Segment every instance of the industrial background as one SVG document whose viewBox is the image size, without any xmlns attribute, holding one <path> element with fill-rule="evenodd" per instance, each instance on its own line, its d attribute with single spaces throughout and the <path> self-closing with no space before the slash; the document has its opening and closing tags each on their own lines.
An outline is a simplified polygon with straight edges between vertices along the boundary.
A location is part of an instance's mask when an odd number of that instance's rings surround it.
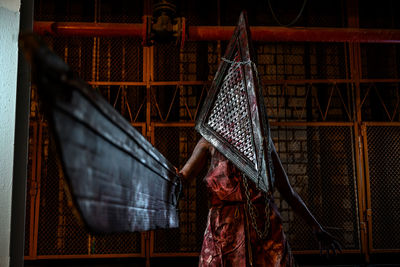
<svg viewBox="0 0 400 267">
<path fill-rule="evenodd" d="M 258 73 L 262 79 L 264 98 L 272 129 L 273 140 L 293 186 L 322 225 L 345 245 L 343 254 L 365 262 L 372 261 L 381 254 L 395 259 L 400 251 L 400 98 L 399 94 L 400 40 L 400 18 L 396 13 L 400 6 L 396 0 L 366 1 L 297 1 L 293 0 L 237 1 L 215 0 L 192 1 L 64 0 L 60 1 L 34 0 L 34 29 L 73 69 L 112 105 L 164 155 L 176 166 L 182 167 L 200 136 L 193 129 L 195 120 L 241 11 L 246 9 L 253 34 L 253 44 L 256 52 Z M 106 235 L 95 235 L 87 232 L 75 219 L 63 189 L 63 176 L 58 167 L 47 125 L 38 105 L 36 90 L 32 87 L 25 239 L 25 259 L 27 265 L 54 259 L 62 260 L 92 258 L 137 259 L 136 264 L 148 265 L 160 258 L 191 259 L 194 266 L 200 251 L 208 210 L 206 189 L 202 181 L 205 171 L 184 189 L 184 197 L 180 203 L 180 229 Z M 284 221 L 284 227 L 294 253 L 298 256 L 319 254 L 318 246 L 309 228 L 276 193 L 276 201 Z M 172 17 L 170 31 L 160 31 L 158 18 Z"/>
</svg>

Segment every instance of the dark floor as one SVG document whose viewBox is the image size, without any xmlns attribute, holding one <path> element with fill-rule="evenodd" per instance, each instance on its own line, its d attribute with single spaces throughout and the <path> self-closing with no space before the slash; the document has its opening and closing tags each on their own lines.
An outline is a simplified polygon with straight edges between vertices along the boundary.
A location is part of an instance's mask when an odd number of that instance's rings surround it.
<svg viewBox="0 0 400 267">
<path fill-rule="evenodd" d="M 325 257 L 321 257 L 318 255 L 296 255 L 295 258 L 301 267 L 333 266 L 348 267 L 392 267 L 396 266 L 400 267 L 400 254 L 380 254 L 376 255 L 371 255 L 370 263 L 366 264 L 363 255 L 339 255 L 336 257 L 328 259 Z M 61 267 L 104 267 L 108 266 L 115 267 L 145 267 L 145 259 L 141 258 L 128 258 L 126 259 L 90 259 L 68 260 L 48 260 L 28 261 L 24 262 L 26 267 L 48 267 L 52 266 Z M 194 257 L 170 257 L 168 258 L 151 258 L 151 267 L 164 266 L 189 267 L 198 265 L 198 258 Z"/>
</svg>

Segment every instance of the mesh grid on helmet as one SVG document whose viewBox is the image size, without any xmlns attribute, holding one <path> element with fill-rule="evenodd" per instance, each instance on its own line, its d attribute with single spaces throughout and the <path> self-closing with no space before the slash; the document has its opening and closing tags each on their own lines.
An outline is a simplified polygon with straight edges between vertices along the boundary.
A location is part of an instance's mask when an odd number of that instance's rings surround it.
<svg viewBox="0 0 400 267">
<path fill-rule="evenodd" d="M 225 76 L 216 98 L 213 108 L 210 112 L 207 122 L 207 125 L 226 140 L 230 144 L 239 151 L 246 158 L 255 164 L 256 164 L 256 158 L 254 148 L 252 144 L 252 129 L 248 105 L 246 88 L 244 83 L 244 79 L 240 63 L 232 63 Z M 235 61 L 237 62 L 239 58 L 238 52 L 235 53 Z"/>
</svg>

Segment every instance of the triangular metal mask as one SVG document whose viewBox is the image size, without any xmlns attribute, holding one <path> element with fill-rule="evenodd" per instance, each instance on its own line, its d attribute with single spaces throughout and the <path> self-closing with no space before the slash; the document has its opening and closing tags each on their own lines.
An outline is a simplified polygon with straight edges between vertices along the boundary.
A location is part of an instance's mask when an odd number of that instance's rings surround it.
<svg viewBox="0 0 400 267">
<path fill-rule="evenodd" d="M 254 59 L 255 59 L 251 44 L 251 40 L 246 13 L 242 11 L 238 24 L 230 41 L 225 54 L 221 61 L 207 97 L 196 122 L 196 130 L 220 152 L 234 164 L 249 178 L 254 182 L 258 188 L 266 192 L 270 191 L 273 183 L 273 170 L 271 157 L 272 143 L 270 136 L 270 131 L 260 83 Z"/>
</svg>

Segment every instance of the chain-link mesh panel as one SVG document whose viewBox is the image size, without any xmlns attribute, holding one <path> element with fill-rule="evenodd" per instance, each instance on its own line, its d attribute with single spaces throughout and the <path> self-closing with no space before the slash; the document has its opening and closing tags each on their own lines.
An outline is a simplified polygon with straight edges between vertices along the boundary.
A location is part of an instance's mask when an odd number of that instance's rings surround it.
<svg viewBox="0 0 400 267">
<path fill-rule="evenodd" d="M 179 220 L 180 228 L 176 229 L 160 230 L 155 231 L 154 244 L 154 253 L 175 253 L 196 252 L 200 251 L 206 222 L 208 209 L 206 188 L 203 182 L 203 178 L 207 169 L 206 165 L 203 171 L 184 188 L 183 193 L 183 197 L 179 203 L 179 211 L 180 209 Z M 194 126 L 188 127 L 155 127 L 155 146 L 172 164 L 180 169 L 190 156 L 200 136 L 194 131 Z"/>
<path fill-rule="evenodd" d="M 400 104 L 400 89 L 398 83 L 372 83 L 368 84 L 361 84 L 360 86 L 361 96 L 363 100 L 361 109 L 363 121 L 400 121 L 399 102 Z"/>
<path fill-rule="evenodd" d="M 39 219 L 38 234 L 38 241 L 37 255 L 63 255 L 67 254 L 78 255 L 87 254 L 87 241 L 88 235 L 73 216 L 70 206 L 68 207 L 66 196 L 63 189 L 64 180 L 60 178 L 59 168 L 56 156 L 51 147 L 54 145 L 50 140 L 47 129 L 43 133 L 43 138 L 41 175 Z"/>
<path fill-rule="evenodd" d="M 137 254 L 141 252 L 141 233 L 115 233 L 117 234 L 99 235 L 90 235 L 88 242 L 89 250 L 91 255 L 117 254 Z"/>
<path fill-rule="evenodd" d="M 212 81 L 218 69 L 219 64 L 221 59 L 221 46 L 220 44 L 219 46 L 217 42 L 208 42 L 207 46 L 207 50 L 208 66 L 209 71 L 207 79 L 208 81 Z M 224 44 L 226 43 L 224 42 L 220 42 Z"/>
<path fill-rule="evenodd" d="M 257 69 L 262 80 L 280 80 L 303 79 L 342 79 L 346 78 L 346 70 L 348 70 L 345 55 L 345 49 L 344 44 L 334 43 L 275 43 L 255 43 L 255 47 L 257 54 Z"/>
<path fill-rule="evenodd" d="M 186 42 L 182 50 L 176 43 L 166 44 L 156 44 L 154 47 L 154 81 L 197 81 L 207 80 L 209 72 L 208 57 L 208 48 L 207 43 Z"/>
<path fill-rule="evenodd" d="M 179 76 L 179 67 L 180 69 L 179 61 L 180 63 L 179 54 L 179 46 L 175 44 L 156 44 L 154 47 L 154 81 L 178 81 L 180 77 Z"/>
<path fill-rule="evenodd" d="M 398 58 L 400 46 L 393 44 L 361 44 L 361 53 L 362 73 L 362 77 L 367 79 L 386 78 L 399 78 L 398 63 Z"/>
<path fill-rule="evenodd" d="M 143 53 L 142 40 L 139 38 L 96 38 L 97 52 L 95 67 L 98 68 L 93 70 L 97 76 L 91 80 L 108 81 L 142 81 L 143 77 Z"/>
<path fill-rule="evenodd" d="M 352 128 L 343 126 L 325 126 L 281 127 L 273 126 L 271 130 L 274 143 L 278 152 L 283 165 L 286 170 L 292 186 L 302 198 L 315 217 L 328 232 L 337 237 L 346 249 L 360 249 L 357 198 L 355 180 L 356 182 L 353 136 Z M 277 192 L 275 201 L 279 208 L 283 221 L 284 228 L 292 248 L 296 251 L 317 250 L 318 246 L 310 227 L 297 215 L 293 211 Z"/>
<path fill-rule="evenodd" d="M 94 38 L 86 37 L 69 37 L 53 36 L 49 36 L 45 38 L 46 42 L 54 52 L 64 60 L 71 68 L 75 72 L 85 81 L 91 81 L 95 74 L 92 67 L 93 65 Z"/>
<path fill-rule="evenodd" d="M 192 42 L 188 43 L 186 43 L 184 49 L 181 50 L 180 55 L 179 70 L 180 80 L 184 80 L 186 81 L 188 80 L 195 81 L 200 79 L 197 79 L 197 72 L 203 70 L 207 63 L 208 62 L 203 62 L 203 68 L 198 68 L 197 63 L 201 63 L 198 57 L 197 56 L 197 49 L 199 45 L 199 44 Z M 206 58 L 203 55 L 202 59 Z"/>
<path fill-rule="evenodd" d="M 71 37 L 55 37 L 47 37 L 46 40 L 49 45 L 66 63 L 70 65 L 71 69 L 86 81 L 142 81 L 143 75 L 143 50 L 140 38 L 115 38 Z"/>
<path fill-rule="evenodd" d="M 322 84 L 289 84 L 285 85 L 281 84 L 264 86 L 263 91 L 264 101 L 270 121 L 352 121 L 353 116 L 352 89 L 348 84 Z"/>
<path fill-rule="evenodd" d="M 370 191 L 372 215 L 372 245 L 374 249 L 400 249 L 400 232 L 399 228 L 400 222 L 400 199 L 399 195 L 400 187 L 400 181 L 399 177 L 400 169 L 400 127 L 392 126 L 367 126 L 367 137 L 368 159 L 370 186 Z"/>
<path fill-rule="evenodd" d="M 198 42 L 186 42 L 183 49 L 181 49 L 180 58 L 180 69 L 179 73 L 180 75 L 180 79 L 184 81 L 203 81 L 207 80 L 207 78 L 210 72 L 209 64 L 207 56 L 208 54 L 208 43 Z"/>
<path fill-rule="evenodd" d="M 64 190 L 64 184 L 66 182 L 60 173 L 60 168 L 55 154 L 53 148 L 54 144 L 49 137 L 46 127 L 44 129 L 42 155 L 40 198 L 39 223 L 38 230 L 38 242 L 37 255 L 74 255 L 105 254 L 114 253 L 118 254 L 129 253 L 140 253 L 141 249 L 141 235 L 138 233 L 119 234 L 102 236 L 93 236 L 88 233 L 83 226 L 79 224 L 73 213 L 73 210 Z"/>
</svg>

